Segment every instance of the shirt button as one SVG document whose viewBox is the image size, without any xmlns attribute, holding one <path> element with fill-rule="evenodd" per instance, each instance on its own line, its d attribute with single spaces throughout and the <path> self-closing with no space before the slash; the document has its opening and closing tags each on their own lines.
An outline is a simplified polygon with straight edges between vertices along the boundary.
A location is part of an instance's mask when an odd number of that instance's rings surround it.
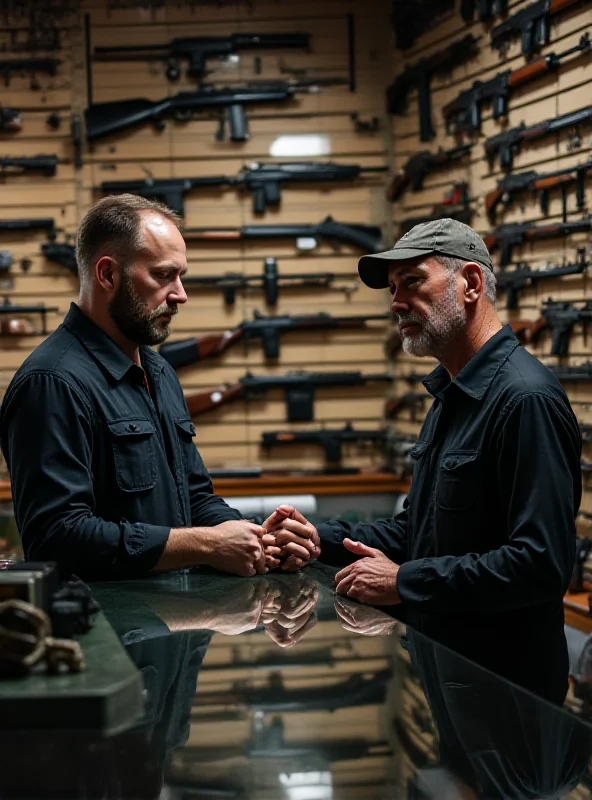
<svg viewBox="0 0 592 800">
<path fill-rule="evenodd" d="M 192 436 L 196 434 L 196 430 L 194 425 L 192 423 L 190 426 L 190 431 L 192 435 Z"/>
<path fill-rule="evenodd" d="M 128 430 L 131 432 L 135 432 L 140 429 L 139 428 L 136 424 L 132 423 L 131 422 L 128 426 Z"/>
</svg>

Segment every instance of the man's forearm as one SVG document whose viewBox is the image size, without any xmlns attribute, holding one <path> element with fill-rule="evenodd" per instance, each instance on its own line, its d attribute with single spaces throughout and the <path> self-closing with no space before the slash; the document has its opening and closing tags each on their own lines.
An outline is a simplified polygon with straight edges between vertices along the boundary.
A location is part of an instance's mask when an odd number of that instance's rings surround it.
<svg viewBox="0 0 592 800">
<path fill-rule="evenodd" d="M 153 572 L 159 572 L 168 571 L 208 564 L 208 560 L 212 553 L 212 538 L 211 529 L 205 528 L 191 527 L 193 528 L 179 528 L 171 529 L 162 555 L 153 569 Z"/>
</svg>

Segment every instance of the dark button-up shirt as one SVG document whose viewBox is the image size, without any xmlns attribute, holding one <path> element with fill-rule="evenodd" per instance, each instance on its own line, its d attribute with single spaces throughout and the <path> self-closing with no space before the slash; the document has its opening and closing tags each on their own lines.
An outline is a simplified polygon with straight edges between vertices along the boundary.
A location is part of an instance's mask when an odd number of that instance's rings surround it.
<svg viewBox="0 0 592 800">
<path fill-rule="evenodd" d="M 141 369 L 73 303 L 62 325 L 27 358 L 12 380 L 0 409 L 0 440 L 11 478 L 15 516 L 27 558 L 58 561 L 62 573 L 73 572 L 88 580 L 146 575 L 158 563 L 172 527 L 211 526 L 242 516 L 213 493 L 211 481 L 193 441 L 195 433 L 177 376 L 165 360 L 148 347 L 140 347 Z"/>
<path fill-rule="evenodd" d="M 415 461 L 413 480 L 404 510 L 397 517 L 367 525 L 351 525 L 338 521 L 319 526 L 324 560 L 337 564 L 348 563 L 351 555 L 340 544 L 346 535 L 383 551 L 401 567 L 396 584 L 410 624 L 503 673 L 511 666 L 513 679 L 525 684 L 534 676 L 518 674 L 530 668 L 518 659 L 510 659 L 498 636 L 509 637 L 525 646 L 553 648 L 567 674 L 562 601 L 572 573 L 575 554 L 575 518 L 581 498 L 581 438 L 579 428 L 563 388 L 550 371 L 519 344 L 508 325 L 486 343 L 452 381 L 443 366 L 437 367 L 423 383 L 434 398 L 412 454 Z"/>
</svg>

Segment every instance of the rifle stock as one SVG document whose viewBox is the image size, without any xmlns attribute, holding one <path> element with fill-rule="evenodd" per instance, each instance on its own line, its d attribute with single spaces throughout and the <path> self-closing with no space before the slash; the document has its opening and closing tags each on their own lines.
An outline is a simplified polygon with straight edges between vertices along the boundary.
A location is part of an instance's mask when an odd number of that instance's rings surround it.
<svg viewBox="0 0 592 800">
<path fill-rule="evenodd" d="M 218 386 L 201 392 L 188 395 L 185 398 L 189 411 L 192 416 L 196 416 L 207 412 L 236 398 L 243 396 L 245 392 L 245 387 L 240 383 L 235 384 Z"/>
</svg>

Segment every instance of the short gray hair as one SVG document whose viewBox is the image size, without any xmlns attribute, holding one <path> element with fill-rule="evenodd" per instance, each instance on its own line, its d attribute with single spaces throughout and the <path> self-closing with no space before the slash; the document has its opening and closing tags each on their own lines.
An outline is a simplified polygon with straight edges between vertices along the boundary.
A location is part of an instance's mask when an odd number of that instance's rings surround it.
<svg viewBox="0 0 592 800">
<path fill-rule="evenodd" d="M 182 219 L 164 204 L 131 194 L 108 196 L 99 201 L 87 212 L 78 229 L 76 247 L 76 257 L 81 284 L 90 279 L 95 262 L 104 255 L 109 255 L 126 267 L 133 262 L 142 250 L 143 246 L 141 231 L 141 212 L 150 211 L 160 214 L 179 227 Z"/>
<path fill-rule="evenodd" d="M 483 266 L 482 270 L 484 286 L 484 297 L 493 305 L 495 305 L 497 296 L 496 287 L 496 275 L 488 268 Z M 451 274 L 455 274 L 461 270 L 468 261 L 461 258 L 438 254 L 433 257 Z"/>
</svg>

